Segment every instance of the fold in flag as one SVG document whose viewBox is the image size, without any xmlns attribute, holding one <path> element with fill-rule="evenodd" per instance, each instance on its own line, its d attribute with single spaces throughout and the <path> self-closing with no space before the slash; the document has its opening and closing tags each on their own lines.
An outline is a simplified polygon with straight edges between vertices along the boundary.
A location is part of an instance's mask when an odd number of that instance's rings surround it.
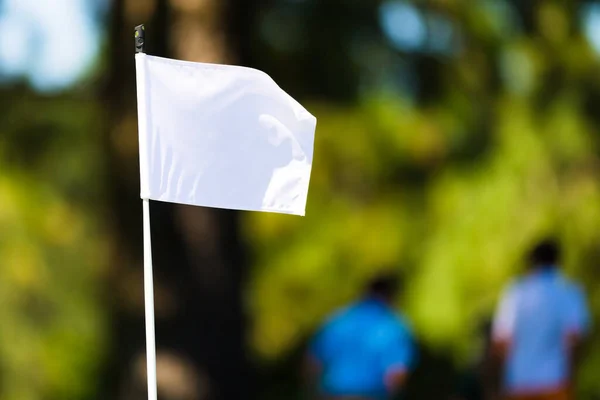
<svg viewBox="0 0 600 400">
<path fill-rule="evenodd" d="M 316 118 L 285 92 L 266 74 L 257 70 L 241 67 L 187 62 L 136 54 L 141 187 L 141 197 L 145 199 L 218 208 L 282 213 L 304 215 L 312 163 Z"/>
</svg>

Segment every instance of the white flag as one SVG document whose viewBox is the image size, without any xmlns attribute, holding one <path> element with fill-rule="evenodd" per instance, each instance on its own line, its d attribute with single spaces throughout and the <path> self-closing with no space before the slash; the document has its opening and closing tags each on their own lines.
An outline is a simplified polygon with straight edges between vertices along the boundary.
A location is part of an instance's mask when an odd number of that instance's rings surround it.
<svg viewBox="0 0 600 400">
<path fill-rule="evenodd" d="M 262 71 L 241 67 L 187 62 L 136 54 L 141 184 L 141 197 L 145 199 L 218 208 L 273 212 L 304 215 L 313 156 L 313 148 L 316 119 Z"/>
</svg>

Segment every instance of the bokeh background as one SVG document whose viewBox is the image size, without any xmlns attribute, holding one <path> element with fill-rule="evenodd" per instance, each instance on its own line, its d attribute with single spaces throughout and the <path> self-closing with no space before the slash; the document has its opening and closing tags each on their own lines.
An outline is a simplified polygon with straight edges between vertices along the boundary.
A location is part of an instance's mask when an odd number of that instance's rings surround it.
<svg viewBox="0 0 600 400">
<path fill-rule="evenodd" d="M 135 92 L 133 26 L 146 23 L 148 53 L 187 60 L 246 65 L 264 70 L 318 118 L 314 164 L 306 218 L 247 213 L 152 203 L 159 385 L 164 400 L 247 399 L 273 400 L 301 398 L 300 364 L 306 339 L 328 313 L 356 297 L 367 279 L 384 268 L 401 270 L 407 287 L 397 306 L 409 317 L 420 342 L 420 363 L 409 384 L 408 399 L 483 398 L 476 394 L 488 323 L 501 289 L 524 267 L 524 254 L 541 235 L 556 234 L 564 245 L 566 272 L 585 285 L 596 322 L 600 313 L 600 7 L 597 1 L 545 0 L 0 0 L 0 400 L 83 399 L 145 399 L 141 225 Z M 577 378 L 578 399 L 600 399 L 600 335 L 594 331 Z"/>
</svg>

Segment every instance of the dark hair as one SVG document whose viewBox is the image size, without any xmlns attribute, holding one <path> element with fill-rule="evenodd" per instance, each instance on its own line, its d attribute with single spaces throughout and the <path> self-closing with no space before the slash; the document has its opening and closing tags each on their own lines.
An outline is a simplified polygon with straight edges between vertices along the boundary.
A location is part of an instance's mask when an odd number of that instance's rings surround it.
<svg viewBox="0 0 600 400">
<path fill-rule="evenodd" d="M 370 280 L 367 289 L 368 294 L 378 296 L 391 300 L 397 294 L 400 289 L 400 279 L 399 275 L 391 272 L 387 272 L 383 273 L 380 273 Z"/>
<path fill-rule="evenodd" d="M 544 267 L 555 266 L 559 262 L 560 258 L 560 247 L 557 241 L 553 239 L 545 239 L 536 245 L 533 249 L 530 254 L 529 261 L 533 267 Z"/>
</svg>

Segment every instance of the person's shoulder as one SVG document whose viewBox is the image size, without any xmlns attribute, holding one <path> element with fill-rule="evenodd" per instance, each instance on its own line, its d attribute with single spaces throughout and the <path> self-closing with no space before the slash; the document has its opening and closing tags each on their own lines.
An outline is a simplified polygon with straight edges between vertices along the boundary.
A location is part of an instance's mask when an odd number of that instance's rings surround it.
<svg viewBox="0 0 600 400">
<path fill-rule="evenodd" d="M 558 280 L 559 285 L 566 295 L 573 297 L 579 297 L 584 295 L 584 291 L 583 286 L 579 283 L 575 281 L 570 278 L 561 275 Z"/>
<path fill-rule="evenodd" d="M 390 313 L 390 318 L 388 321 L 390 326 L 396 331 L 400 333 L 408 335 L 412 335 L 413 328 L 408 318 L 401 312 L 394 311 Z"/>
<path fill-rule="evenodd" d="M 528 280 L 526 276 L 514 278 L 507 283 L 502 292 L 502 296 L 505 297 L 509 296 L 513 296 L 523 289 L 528 283 Z"/>
<path fill-rule="evenodd" d="M 562 304 L 569 309 L 573 309 L 577 310 L 586 308 L 586 296 L 584 288 L 581 284 L 564 275 L 560 274 L 556 280 L 555 293 L 561 300 L 561 304 Z"/>
<path fill-rule="evenodd" d="M 573 295 L 579 297 L 585 297 L 585 291 L 583 285 L 580 284 L 575 282 L 571 282 L 570 285 L 570 289 Z"/>
<path fill-rule="evenodd" d="M 355 303 L 348 305 L 337 309 L 330 314 L 325 321 L 324 326 L 331 326 L 336 325 L 348 319 L 353 317 L 356 312 L 358 305 Z"/>
</svg>

